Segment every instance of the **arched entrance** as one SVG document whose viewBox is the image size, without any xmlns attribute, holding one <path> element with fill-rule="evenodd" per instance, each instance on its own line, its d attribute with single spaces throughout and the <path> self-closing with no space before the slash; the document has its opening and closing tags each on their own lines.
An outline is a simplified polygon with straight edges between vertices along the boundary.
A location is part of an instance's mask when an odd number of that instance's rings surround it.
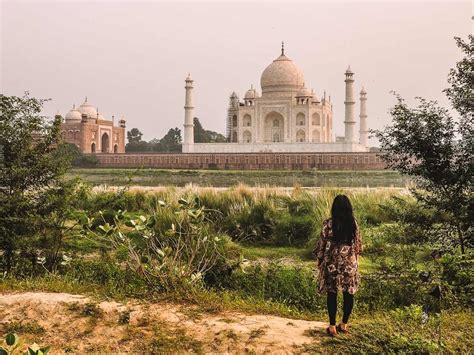
<svg viewBox="0 0 474 355">
<path fill-rule="evenodd" d="M 298 130 L 296 134 L 296 141 L 299 142 L 305 142 L 305 131 L 303 130 Z"/>
<path fill-rule="evenodd" d="M 284 117 L 280 113 L 273 111 L 266 115 L 264 121 L 264 142 L 283 142 L 284 138 Z"/>
<path fill-rule="evenodd" d="M 114 153 L 118 153 L 118 146 L 116 143 L 114 146 Z"/>
<path fill-rule="evenodd" d="M 91 145 L 91 153 L 95 153 L 96 151 L 96 145 L 97 144 L 93 143 Z"/>
<path fill-rule="evenodd" d="M 109 147 L 110 141 L 108 133 L 103 133 L 102 137 L 101 138 L 101 152 L 104 153 L 108 153 L 109 151 Z"/>
<path fill-rule="evenodd" d="M 246 143 L 250 143 L 252 140 L 252 135 L 250 131 L 244 131 L 243 136 L 243 141 Z"/>
</svg>

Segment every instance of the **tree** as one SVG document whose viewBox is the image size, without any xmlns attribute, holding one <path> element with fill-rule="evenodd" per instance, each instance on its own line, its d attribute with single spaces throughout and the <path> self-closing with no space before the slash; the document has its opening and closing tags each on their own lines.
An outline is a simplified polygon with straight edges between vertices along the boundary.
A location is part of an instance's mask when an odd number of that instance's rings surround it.
<svg viewBox="0 0 474 355">
<path fill-rule="evenodd" d="M 60 156 L 65 154 L 71 158 L 71 165 L 74 167 L 94 167 L 97 165 L 98 161 L 95 155 L 86 155 L 74 144 L 62 142 L 59 146 L 57 150 L 56 155 Z"/>
<path fill-rule="evenodd" d="M 143 134 L 136 128 L 132 128 L 131 130 L 127 132 L 127 139 L 129 143 L 133 143 L 140 142 L 142 139 Z"/>
<path fill-rule="evenodd" d="M 169 130 L 165 136 L 159 140 L 159 142 L 152 148 L 156 151 L 169 152 L 181 152 L 181 145 L 182 141 L 181 134 L 181 130 L 177 127 Z"/>
<path fill-rule="evenodd" d="M 35 264 L 35 253 L 38 246 L 35 242 L 38 232 L 44 228 L 43 222 L 54 212 L 51 204 L 44 197 L 52 191 L 62 187 L 62 178 L 69 165 L 70 156 L 66 154 L 57 154 L 57 150 L 60 143 L 60 131 L 61 117 L 57 117 L 50 123 L 41 113 L 44 100 L 33 99 L 26 93 L 24 97 L 0 95 L 0 149 L 1 153 L 0 166 L 0 249 L 3 255 L 0 265 L 8 272 L 12 269 L 16 258 L 23 256 L 31 259 Z"/>
<path fill-rule="evenodd" d="M 142 140 L 142 138 L 143 134 L 136 128 L 132 128 L 131 130 L 127 132 L 127 138 L 128 142 L 125 147 L 125 151 L 128 152 L 144 152 L 152 150 L 152 145 L 151 145 L 147 142 Z"/>
<path fill-rule="evenodd" d="M 452 86 L 445 91 L 454 108 L 459 114 L 460 118 L 454 119 L 448 110 L 438 106 L 437 102 L 418 98 L 420 104 L 415 108 L 410 108 L 399 95 L 396 95 L 397 103 L 391 110 L 392 124 L 380 131 L 373 131 L 381 144 L 382 158 L 389 167 L 413 178 L 416 184 L 413 192 L 418 201 L 425 207 L 441 212 L 446 217 L 429 227 L 437 229 L 436 240 L 442 242 L 446 248 L 456 246 L 464 253 L 466 248 L 474 244 L 471 222 L 474 205 L 472 196 L 474 151 L 473 146 L 473 122 L 472 118 L 473 98 L 472 94 L 474 65 L 472 48 L 473 38 L 470 34 L 469 39 L 471 44 L 465 43 L 457 37 L 456 42 L 466 55 L 450 72 L 448 81 Z"/>
<path fill-rule="evenodd" d="M 195 143 L 221 143 L 226 142 L 226 138 L 223 135 L 213 131 L 207 130 L 205 130 L 200 122 L 199 118 L 195 117 L 194 118 L 194 139 Z"/>
</svg>

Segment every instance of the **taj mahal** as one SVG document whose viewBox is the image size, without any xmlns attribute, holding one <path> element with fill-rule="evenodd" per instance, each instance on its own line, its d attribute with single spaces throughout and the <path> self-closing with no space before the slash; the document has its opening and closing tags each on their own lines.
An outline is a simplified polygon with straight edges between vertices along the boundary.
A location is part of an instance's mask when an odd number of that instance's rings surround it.
<svg viewBox="0 0 474 355">
<path fill-rule="evenodd" d="M 366 105 L 366 91 L 362 88 L 360 98 L 359 126 L 356 128 L 356 104 L 354 92 L 354 74 L 349 67 L 345 72 L 345 114 L 344 119 L 345 133 L 344 137 L 335 137 L 333 131 L 333 107 L 330 96 L 326 97 L 325 91 L 321 98 L 316 95 L 315 91 L 307 87 L 303 73 L 292 60 L 287 57 L 282 42 L 281 55 L 265 68 L 260 78 L 261 94 L 253 86 L 248 90 L 241 101 L 234 91 L 230 96 L 227 118 L 227 135 L 228 143 L 194 143 L 193 108 L 193 80 L 189 74 L 185 81 L 185 108 L 184 133 L 182 149 L 183 153 L 219 153 L 308 152 L 333 152 L 337 153 L 352 152 L 368 152 L 368 135 Z"/>
</svg>

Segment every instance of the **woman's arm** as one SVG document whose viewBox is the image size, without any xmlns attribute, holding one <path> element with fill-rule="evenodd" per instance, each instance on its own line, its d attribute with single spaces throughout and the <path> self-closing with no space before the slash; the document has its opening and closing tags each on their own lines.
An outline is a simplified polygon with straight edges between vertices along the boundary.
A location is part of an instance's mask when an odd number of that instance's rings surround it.
<svg viewBox="0 0 474 355">
<path fill-rule="evenodd" d="M 326 249 L 326 247 L 328 236 L 328 225 L 327 221 L 324 221 L 322 229 L 320 233 L 320 237 L 316 245 L 314 252 L 316 256 L 318 267 L 322 262 L 324 257 L 324 253 Z"/>
<path fill-rule="evenodd" d="M 356 255 L 360 255 L 362 252 L 363 251 L 362 240 L 359 226 L 358 225 L 357 221 L 355 221 L 356 228 L 355 235 L 355 239 L 354 243 L 355 253 Z"/>
</svg>

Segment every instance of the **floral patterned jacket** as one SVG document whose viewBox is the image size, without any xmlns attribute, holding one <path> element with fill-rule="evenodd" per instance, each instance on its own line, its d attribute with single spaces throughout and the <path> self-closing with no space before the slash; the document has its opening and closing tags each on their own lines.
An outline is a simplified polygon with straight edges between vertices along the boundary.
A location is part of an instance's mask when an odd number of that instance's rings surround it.
<svg viewBox="0 0 474 355">
<path fill-rule="evenodd" d="M 358 290 L 360 282 L 360 275 L 358 271 L 358 257 L 362 251 L 362 244 L 360 230 L 356 221 L 356 235 L 351 245 L 334 243 L 332 240 L 333 236 L 331 218 L 324 221 L 318 242 L 314 251 L 316 255 L 319 272 L 319 292 L 336 292 L 339 290 L 353 294 Z"/>
</svg>

